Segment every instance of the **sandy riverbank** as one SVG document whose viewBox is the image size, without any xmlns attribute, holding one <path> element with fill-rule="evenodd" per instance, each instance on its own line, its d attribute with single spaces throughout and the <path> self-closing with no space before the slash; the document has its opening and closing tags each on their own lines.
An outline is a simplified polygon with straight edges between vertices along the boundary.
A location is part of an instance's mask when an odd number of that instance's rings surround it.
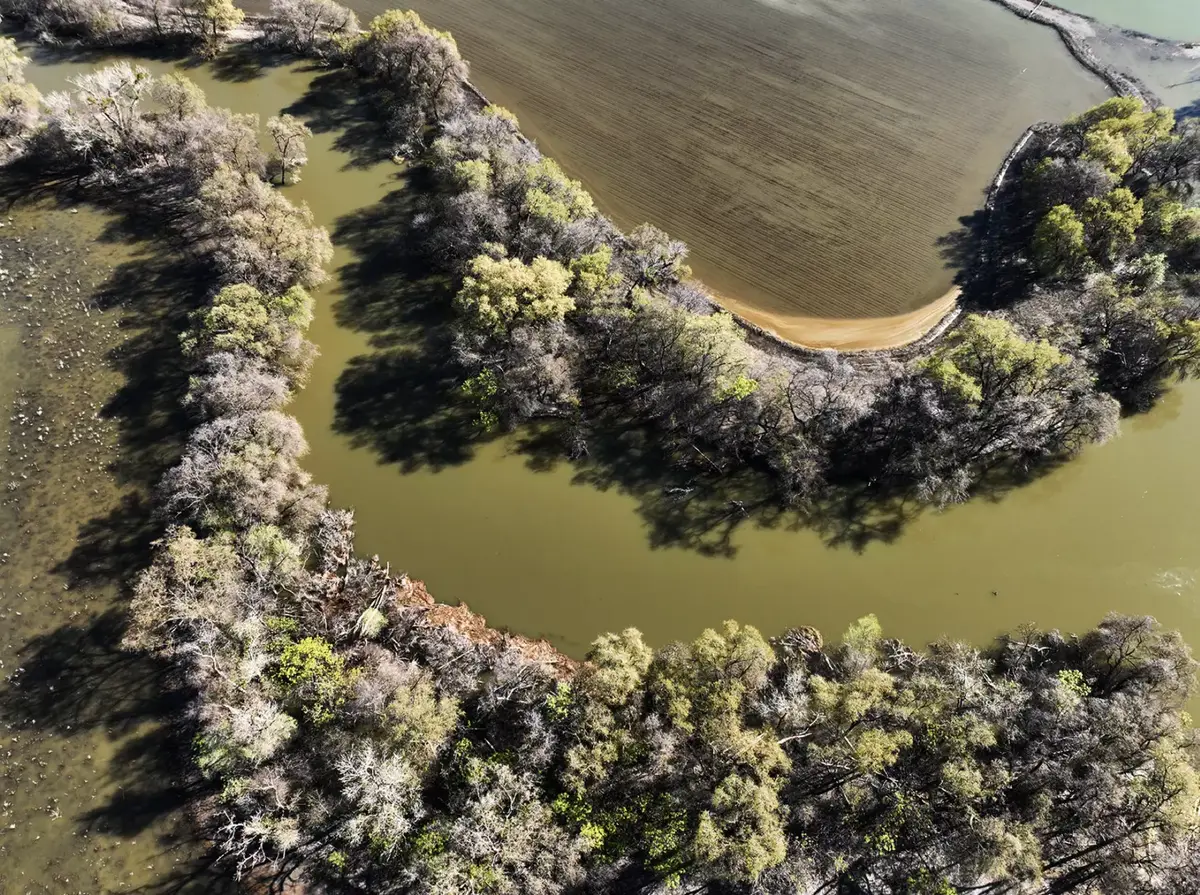
<svg viewBox="0 0 1200 895">
<path fill-rule="evenodd" d="M 956 286 L 933 302 L 905 314 L 874 318 L 824 318 L 771 313 L 750 306 L 734 298 L 713 293 L 714 300 L 746 321 L 759 327 L 787 342 L 813 350 L 832 349 L 844 351 L 880 350 L 898 348 L 913 343 L 929 332 L 955 310 L 961 289 Z"/>
</svg>

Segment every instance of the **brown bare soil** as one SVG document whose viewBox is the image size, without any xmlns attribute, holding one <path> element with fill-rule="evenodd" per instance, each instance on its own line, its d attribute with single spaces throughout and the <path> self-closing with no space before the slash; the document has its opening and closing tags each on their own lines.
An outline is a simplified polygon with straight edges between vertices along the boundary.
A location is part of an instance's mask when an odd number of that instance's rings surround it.
<svg viewBox="0 0 1200 895">
<path fill-rule="evenodd" d="M 876 318 L 824 318 L 766 312 L 727 296 L 715 296 L 722 306 L 785 340 L 807 348 L 852 351 L 897 348 L 917 341 L 953 311 L 961 290 L 955 286 L 935 301 L 908 313 Z"/>
<path fill-rule="evenodd" d="M 501 649 L 514 648 L 526 659 L 544 664 L 558 677 L 567 678 L 574 674 L 581 663 L 563 654 L 546 640 L 528 638 L 489 627 L 484 617 L 470 610 L 466 604 L 450 605 L 436 602 L 422 581 L 405 578 L 396 586 L 396 604 L 423 610 L 425 624 L 448 626 L 474 642 Z"/>
<path fill-rule="evenodd" d="M 778 0 L 732 3 L 717 0 L 612 0 L 603 4 L 577 0 L 414 0 L 413 6 L 433 25 L 453 32 L 478 87 L 491 99 L 516 111 L 527 134 L 589 188 L 605 212 L 626 228 L 648 221 L 690 244 L 695 276 L 752 309 L 784 319 L 906 316 L 947 293 L 953 273 L 939 253 L 936 241 L 958 227 L 958 218 L 979 208 L 997 165 L 1030 121 L 1061 119 L 1108 96 L 1104 83 L 1077 65 L 1054 32 L 984 0 L 916 0 L 882 5 L 864 0 Z M 355 0 L 363 16 L 380 10 L 384 0 Z"/>
</svg>

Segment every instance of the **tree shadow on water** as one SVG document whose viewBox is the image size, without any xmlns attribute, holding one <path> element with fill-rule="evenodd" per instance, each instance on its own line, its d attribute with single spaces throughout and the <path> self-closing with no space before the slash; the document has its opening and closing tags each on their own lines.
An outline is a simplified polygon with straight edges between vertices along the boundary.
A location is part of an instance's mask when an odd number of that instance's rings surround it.
<svg viewBox="0 0 1200 895">
<path fill-rule="evenodd" d="M 427 187 L 419 170 L 401 178 L 401 186 L 375 204 L 337 221 L 334 243 L 351 250 L 355 259 L 338 271 L 340 295 L 333 311 L 339 325 L 368 335 L 372 351 L 350 359 L 336 382 L 335 428 L 356 446 L 373 450 L 382 462 L 396 465 L 403 473 L 423 469 L 437 470 L 469 461 L 483 437 L 475 424 L 476 410 L 461 394 L 462 370 L 455 361 L 450 331 L 453 282 L 422 252 L 422 232 L 414 226 L 415 196 Z M 758 470 L 726 475 L 663 454 L 654 433 L 630 420 L 611 418 L 590 427 L 587 456 L 572 460 L 563 427 L 554 423 L 517 432 L 512 443 L 533 471 L 549 471 L 568 463 L 574 484 L 603 491 L 613 490 L 634 499 L 652 549 L 679 548 L 714 557 L 732 557 L 737 554 L 736 535 L 745 526 L 815 531 L 827 544 L 861 550 L 869 543 L 894 541 L 920 510 L 904 500 L 875 500 L 870 492 L 844 492 L 801 509 L 781 507 Z"/>
<path fill-rule="evenodd" d="M 127 598 L 136 575 L 149 562 L 151 541 L 162 532 L 152 512 L 151 489 L 177 459 L 190 422 L 181 404 L 189 376 L 178 343 L 189 313 L 204 300 L 211 277 L 203 275 L 180 233 L 165 224 L 159 210 L 132 202 L 125 204 L 114 194 L 100 209 L 109 219 L 99 240 L 129 245 L 114 264 L 97 253 L 95 262 L 112 265 L 94 273 L 100 287 L 80 297 L 118 323 L 121 332 L 104 360 L 123 375 L 122 383 L 103 405 L 99 415 L 116 424 L 117 451 L 106 467 L 126 490 L 113 503 L 80 524 L 71 553 L 46 571 L 66 577 L 69 589 L 112 588 L 100 598 L 110 608 L 88 621 L 71 621 L 30 639 L 18 648 L 19 672 L 0 687 L 0 715 L 28 728 L 65 737 L 101 733 L 113 742 L 118 753 L 103 765 L 113 795 L 76 817 L 82 831 L 100 830 L 124 838 L 153 830 L 165 852 L 188 859 L 146 892 L 233 891 L 225 887 L 226 866 L 214 872 L 189 859 L 207 847 L 196 828 L 185 822 L 186 810 L 209 792 L 192 770 L 188 758 L 192 732 L 185 719 L 193 695 L 161 658 L 125 652 L 119 646 L 126 627 L 125 601 L 111 598 L 112 591 Z M 89 196 L 71 176 L 45 182 L 35 191 L 17 177 L 0 182 L 0 198 L 50 198 L 60 207 L 86 206 Z"/>
<path fill-rule="evenodd" d="M 364 89 L 361 79 L 353 72 L 343 68 L 319 75 L 312 80 L 303 96 L 282 111 L 304 120 L 315 134 L 337 132 L 333 148 L 349 157 L 346 168 L 364 168 L 392 158 L 394 151 L 393 142 L 386 136 L 386 128 L 380 125 L 378 112 L 380 100 Z"/>
<path fill-rule="evenodd" d="M 190 807 L 213 794 L 211 785 L 199 777 L 186 758 L 194 731 L 186 721 L 163 725 L 163 718 L 184 718 L 193 694 L 179 682 L 165 662 L 153 656 L 126 652 L 118 647 L 125 630 L 125 613 L 115 607 L 88 622 L 65 624 L 24 644 L 18 652 L 20 671 L 0 687 L 0 716 L 21 720 L 12 726 L 34 735 L 50 733 L 67 738 L 102 733 L 118 744 L 116 753 L 103 764 L 112 795 L 75 817 L 81 833 L 101 833 L 122 838 L 139 837 L 153 828 L 162 861 L 172 857 L 176 866 L 139 891 L 162 893 L 203 892 L 232 893 L 236 891 L 228 866 L 216 864 L 208 840 L 187 820 Z M 179 855 L 200 856 L 180 863 Z"/>
<path fill-rule="evenodd" d="M 286 54 L 273 52 L 260 42 L 254 41 L 231 43 L 210 59 L 195 55 L 185 67 L 196 68 L 208 66 L 215 80 L 238 83 L 247 83 L 263 77 L 267 69 L 291 64 L 296 58 Z"/>
<path fill-rule="evenodd" d="M 356 259 L 338 271 L 341 298 L 333 308 L 340 326 L 368 333 L 373 352 L 351 359 L 336 383 L 335 430 L 350 436 L 355 446 L 373 448 L 383 460 L 408 471 L 423 467 L 438 469 L 468 461 L 478 437 L 474 411 L 460 397 L 461 372 L 454 361 L 449 312 L 451 283 L 447 277 L 434 271 L 419 249 L 421 235 L 413 231 L 413 176 L 405 176 L 400 187 L 374 205 L 338 220 L 334 234 L 335 243 L 351 248 Z"/>
</svg>

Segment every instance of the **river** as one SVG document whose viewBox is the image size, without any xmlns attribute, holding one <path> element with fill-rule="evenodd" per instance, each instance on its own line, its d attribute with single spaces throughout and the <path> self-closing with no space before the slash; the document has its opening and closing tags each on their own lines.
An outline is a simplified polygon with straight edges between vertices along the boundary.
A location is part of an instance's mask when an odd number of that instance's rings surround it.
<svg viewBox="0 0 1200 895">
<path fill-rule="evenodd" d="M 442 419 L 426 372 L 440 360 L 423 354 L 402 272 L 386 263 L 405 214 L 402 168 L 371 159 L 361 134 L 343 129 L 355 112 L 334 89 L 309 90 L 313 74 L 234 59 L 187 70 L 216 104 L 267 116 L 288 107 L 317 127 L 301 182 L 286 189 L 335 234 L 334 278 L 319 293 L 311 336 L 322 349 L 309 386 L 293 404 L 313 447 L 305 464 L 338 505 L 357 509 L 360 551 L 379 554 L 427 583 L 440 600 L 465 600 L 496 624 L 548 638 L 577 655 L 598 632 L 636 625 L 655 643 L 687 637 L 731 615 L 773 633 L 791 624 L 813 624 L 833 636 L 859 615 L 875 611 L 888 633 L 921 642 L 946 634 L 982 642 L 1027 620 L 1079 630 L 1111 610 L 1151 613 L 1200 644 L 1196 602 L 1200 549 L 1187 524 L 1200 496 L 1190 447 L 1200 435 L 1200 386 L 1178 388 L 1155 412 L 1128 422 L 1120 439 L 1015 492 L 948 511 L 846 526 L 832 516 L 820 531 L 746 521 L 728 533 L 681 529 L 678 509 L 658 495 L 590 481 L 589 469 L 533 464 L 514 439 L 459 445 Z M 215 892 L 179 809 L 185 798 L 169 760 L 181 750 L 166 722 L 180 699 L 154 664 L 117 653 L 123 581 L 145 550 L 148 486 L 171 453 L 172 392 L 155 397 L 129 387 L 159 382 L 156 357 L 177 331 L 168 292 L 137 298 L 146 281 L 135 264 L 119 282 L 130 298 L 111 308 L 99 273 L 54 320 L 30 321 L 21 293 L 7 294 L 0 326 L 0 398 L 42 422 L 10 421 L 9 454 L 40 462 L 46 435 L 64 445 L 0 509 L 0 582 L 2 756 L 0 760 L 0 892 L 111 892 L 178 884 Z M 913 250 L 977 202 L 979 187 L 1026 121 L 1065 114 L 1104 95 L 1095 83 L 1070 65 L 1050 33 L 979 4 L 1000 49 L 983 56 L 982 41 L 957 47 L 954 64 L 930 57 L 926 77 L 951 78 L 962 65 L 961 90 L 1005 122 L 960 138 L 947 118 L 953 104 L 915 108 L 878 92 L 870 102 L 915 123 L 906 140 L 942 140 L 940 152 L 924 151 L 942 177 L 926 206 L 924 160 L 891 157 L 903 202 L 881 197 L 892 228 L 916 234 Z M 479 63 L 475 78 L 498 99 L 517 107 L 528 127 L 625 222 L 647 218 L 697 243 L 701 274 L 741 270 L 731 260 L 743 245 L 696 242 L 688 210 L 671 203 L 676 191 L 702 206 L 690 146 L 704 159 L 712 109 L 727 111 L 719 85 L 698 85 L 711 104 L 692 101 L 691 142 L 668 151 L 670 189 L 651 194 L 621 184 L 620 154 L 646 160 L 649 145 L 630 138 L 616 149 L 594 145 L 604 132 L 550 140 L 562 96 L 545 98 L 546 80 L 512 95 Z M 810 91 L 827 90 L 824 117 L 808 112 L 821 139 L 838 132 L 848 147 L 823 167 L 841 192 L 860 161 L 868 185 L 889 162 L 876 145 L 836 130 L 855 71 L 811 75 Z M 922 277 L 948 276 L 927 254 L 908 267 L 898 248 L 857 256 L 854 274 L 891 297 Z M 85 209 L 78 215 L 20 212 L 19 233 L 82 246 L 107 225 Z M 740 200 L 745 222 L 776 222 L 812 197 L 769 181 L 774 198 L 752 194 Z M 823 5 L 816 19 L 762 4 L 736 14 L 779 30 L 790 16 L 819 30 L 840 16 Z M 1010 68 L 1027 53 L 1064 77 L 1053 90 L 1026 89 Z M 887 216 L 861 201 L 843 213 L 866 219 L 836 236 L 868 246 L 888 239 L 869 228 Z M 29 75 L 45 92 L 93 63 L 42 59 Z M 98 270 L 146 259 L 119 241 L 96 245 Z M 72 374 L 56 366 L 67 343 L 82 352 Z M 625 133 L 601 105 L 591 126 Z M 945 18 L 970 39 L 966 20 L 947 11 Z M 729 146 L 745 146 L 740 128 L 728 125 Z M 748 37 L 727 41 L 751 56 Z M 71 425 L 87 437 L 60 441 Z M 797 127 L 793 152 L 808 153 Z"/>
<path fill-rule="evenodd" d="M 1200 41 L 1200 5 L 1192 0 L 1056 0 L 1056 5 L 1092 17 L 1101 22 L 1135 30 L 1158 37 L 1182 41 Z"/>
</svg>

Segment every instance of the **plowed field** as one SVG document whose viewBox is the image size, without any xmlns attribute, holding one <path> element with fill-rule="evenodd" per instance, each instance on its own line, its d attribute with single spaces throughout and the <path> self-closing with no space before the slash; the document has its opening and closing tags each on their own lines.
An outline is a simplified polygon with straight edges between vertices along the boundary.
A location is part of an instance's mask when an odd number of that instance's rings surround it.
<svg viewBox="0 0 1200 895">
<path fill-rule="evenodd" d="M 845 318 L 902 315 L 946 294 L 951 279 L 935 243 L 980 203 L 982 190 L 1019 133 L 1036 119 L 1062 117 L 1105 98 L 1105 88 L 1070 59 L 1055 34 L 982 0 L 779 0 L 768 5 L 754 0 L 415 0 L 414 5 L 430 23 L 453 32 L 481 90 L 518 113 L 527 132 L 593 191 L 601 206 L 624 226 L 650 221 L 691 244 L 696 273 L 722 294 L 767 314 Z M 373 2 L 352 4 L 365 16 L 377 11 Z"/>
</svg>

